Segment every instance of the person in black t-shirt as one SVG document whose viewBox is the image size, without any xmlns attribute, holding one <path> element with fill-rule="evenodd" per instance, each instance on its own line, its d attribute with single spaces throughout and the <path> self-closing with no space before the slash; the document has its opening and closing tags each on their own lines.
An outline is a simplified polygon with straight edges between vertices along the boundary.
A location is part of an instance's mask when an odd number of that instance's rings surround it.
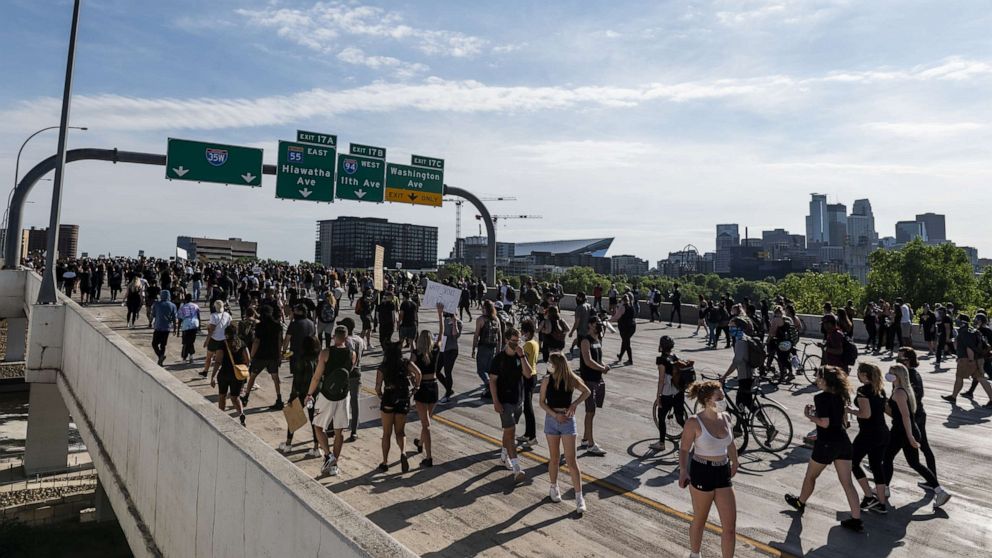
<svg viewBox="0 0 992 558">
<path fill-rule="evenodd" d="M 254 327 L 251 349 L 250 376 L 244 393 L 241 397 L 243 405 L 247 406 L 250 394 L 258 376 L 263 371 L 268 372 L 274 384 L 277 400 L 270 410 L 277 411 L 283 409 L 280 381 L 278 373 L 282 358 L 280 347 L 283 331 L 282 325 L 273 318 L 271 306 L 264 306 L 260 308 L 261 318 Z"/>
<path fill-rule="evenodd" d="M 490 391 L 492 395 L 495 412 L 499 415 L 502 429 L 502 445 L 501 462 L 512 470 L 516 481 L 523 481 L 524 474 L 517 459 L 515 436 L 515 427 L 523 411 L 523 398 L 531 394 L 524 394 L 524 379 L 533 376 L 533 370 L 520 342 L 520 332 L 513 327 L 506 331 L 506 342 L 504 350 L 494 356 L 489 374 Z"/>
<path fill-rule="evenodd" d="M 378 322 L 378 329 L 380 345 L 384 345 L 391 342 L 392 336 L 396 326 L 397 310 L 396 304 L 392 292 L 388 290 L 382 293 L 382 298 L 377 308 Z"/>
<path fill-rule="evenodd" d="M 418 333 L 418 313 L 419 307 L 417 303 L 410 299 L 410 291 L 404 291 L 402 295 L 403 301 L 399 307 L 399 332 L 400 340 L 404 347 L 413 347 L 415 339 Z"/>
<path fill-rule="evenodd" d="M 856 407 L 847 407 L 847 413 L 856 417 L 859 425 L 859 431 L 853 443 L 852 465 L 854 476 L 861 488 L 864 495 L 860 506 L 862 510 L 873 510 L 883 514 L 888 512 L 888 501 L 885 493 L 886 485 L 883 467 L 885 452 L 889 442 L 889 430 L 885 420 L 886 395 L 883 387 L 881 370 L 873 364 L 863 362 L 858 365 L 857 376 L 862 385 L 857 388 Z M 873 491 L 861 466 L 861 462 L 867 455 L 876 486 Z"/>
<path fill-rule="evenodd" d="M 850 507 L 851 517 L 840 522 L 842 527 L 861 533 L 864 529 L 860 506 L 852 480 L 852 445 L 846 431 L 846 409 L 851 403 L 847 372 L 835 366 L 823 366 L 818 370 L 816 384 L 822 391 L 814 397 L 814 404 L 805 406 L 805 416 L 817 427 L 817 437 L 811 459 L 808 463 L 805 477 L 800 495 L 786 494 L 785 501 L 802 515 L 808 500 L 815 488 L 817 478 L 830 463 L 834 464 L 841 485 L 846 495 Z"/>
</svg>

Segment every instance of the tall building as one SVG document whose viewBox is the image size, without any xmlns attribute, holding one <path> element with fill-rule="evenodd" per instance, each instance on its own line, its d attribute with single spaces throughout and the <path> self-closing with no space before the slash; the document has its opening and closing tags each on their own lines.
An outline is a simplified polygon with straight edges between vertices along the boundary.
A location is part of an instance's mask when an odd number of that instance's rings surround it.
<svg viewBox="0 0 992 558">
<path fill-rule="evenodd" d="M 924 223 L 919 221 L 900 221 L 895 224 L 895 235 L 896 243 L 901 245 L 909 242 L 918 237 L 925 242 L 928 240 L 927 230 Z"/>
<path fill-rule="evenodd" d="M 648 271 L 649 265 L 647 261 L 632 255 L 619 255 L 611 257 L 611 273 L 614 275 L 625 275 L 630 277 L 646 275 Z"/>
<path fill-rule="evenodd" d="M 257 258 L 257 242 L 244 241 L 240 238 L 216 239 L 200 237 L 178 236 L 176 246 L 186 251 L 188 259 L 192 260 L 209 262 L 232 261 L 241 258 Z"/>
<path fill-rule="evenodd" d="M 843 246 L 847 245 L 848 227 L 846 208 L 844 204 L 836 203 L 838 204 L 827 204 L 827 243 L 832 246 Z"/>
<path fill-rule="evenodd" d="M 827 202 L 826 195 L 813 193 L 811 199 L 809 206 L 809 214 L 806 218 L 806 237 L 807 243 L 811 249 L 816 245 L 825 244 L 829 242 L 827 223 Z"/>
<path fill-rule="evenodd" d="M 437 227 L 398 223 L 392 223 L 380 218 L 340 217 L 336 219 L 318 221 L 315 260 L 327 267 L 342 268 L 368 268 L 374 265 L 375 244 L 385 247 L 385 266 L 389 268 L 418 269 L 435 269 L 437 265 Z"/>
<path fill-rule="evenodd" d="M 732 248 L 740 245 L 739 224 L 716 224 L 716 259 L 714 267 L 716 273 L 723 273 L 725 274 L 730 272 L 730 263 L 732 256 Z"/>
<path fill-rule="evenodd" d="M 453 249 L 447 261 L 467 265 L 472 269 L 473 276 L 482 277 L 488 277 L 488 236 L 470 236 L 463 238 L 457 238 Z M 515 243 L 501 242 L 497 241 L 496 248 L 496 262 L 497 268 L 506 268 L 509 261 L 514 255 Z"/>
<path fill-rule="evenodd" d="M 867 282 L 868 266 L 868 256 L 878 245 L 878 235 L 875 229 L 875 222 L 870 202 L 868 199 L 855 200 L 851 213 L 847 218 L 847 227 L 848 245 L 845 252 L 845 263 L 850 274 L 863 283 Z"/>
<path fill-rule="evenodd" d="M 79 226 L 71 224 L 60 224 L 57 251 L 58 258 L 77 258 Z M 48 244 L 47 228 L 39 229 L 32 227 L 22 232 L 22 258 L 28 254 L 47 252 Z"/>
<path fill-rule="evenodd" d="M 778 229 L 762 231 L 761 246 L 766 255 L 767 259 L 775 260 L 790 259 L 797 259 L 801 257 L 805 251 L 806 247 L 806 240 L 804 236 L 789 233 L 789 231 L 780 228 Z"/>
<path fill-rule="evenodd" d="M 918 222 L 923 223 L 926 236 L 928 242 L 936 244 L 947 242 L 945 216 L 941 214 L 929 213 L 923 214 L 917 214 L 915 220 Z"/>
</svg>

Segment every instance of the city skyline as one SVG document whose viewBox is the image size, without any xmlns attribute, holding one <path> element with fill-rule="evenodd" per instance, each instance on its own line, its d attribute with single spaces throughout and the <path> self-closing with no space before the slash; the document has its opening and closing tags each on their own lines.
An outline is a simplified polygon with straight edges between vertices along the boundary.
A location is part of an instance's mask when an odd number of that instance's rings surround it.
<svg viewBox="0 0 992 558">
<path fill-rule="evenodd" d="M 948 215 L 946 236 L 988 254 L 992 243 L 985 233 L 992 113 L 986 100 L 992 77 L 988 33 L 992 17 L 980 4 L 965 4 L 952 13 L 937 6 L 901 7 L 895 20 L 888 1 L 867 5 L 842 2 L 784 3 L 772 11 L 750 3 L 711 2 L 661 5 L 625 2 L 574 10 L 518 3 L 473 11 L 472 17 L 436 2 L 413 7 L 378 4 L 217 0 L 207 15 L 191 0 L 146 5 L 140 12 L 121 0 L 87 3 L 82 13 L 71 124 L 90 128 L 69 133 L 69 147 L 108 147 L 163 154 L 167 136 L 263 147 L 266 163 L 275 163 L 275 143 L 305 129 L 338 134 L 340 141 L 386 146 L 392 162 L 416 153 L 445 158 L 445 181 L 481 195 L 516 196 L 518 202 L 492 202 L 491 211 L 542 214 L 545 219 L 499 224 L 499 241 L 615 237 L 611 254 L 634 254 L 653 263 L 690 243 L 709 251 L 715 223 L 746 222 L 752 236 L 777 228 L 802 232 L 808 192 L 828 193 L 828 204 L 872 198 L 877 228 L 886 236 L 896 223 L 926 211 Z M 441 258 L 454 243 L 454 207 L 435 209 L 339 202 L 329 206 L 275 200 L 272 176 L 258 190 L 164 181 L 162 168 L 79 162 L 68 166 L 62 219 L 81 225 L 80 252 L 170 255 L 176 235 L 253 238 L 261 255 L 294 261 L 313 258 L 313 221 L 352 214 L 437 227 Z M 0 42 L 9 51 L 31 44 L 33 57 L 6 57 L 0 68 L 23 79 L 0 82 L 0 175 L 12 180 L 17 150 L 29 133 L 57 122 L 70 3 L 60 0 L 50 6 L 17 0 L 6 10 Z M 47 226 L 50 185 L 41 182 L 27 207 L 24 226 Z M 21 160 L 21 173 L 54 151 L 54 132 L 32 139 Z M 464 235 L 478 231 L 473 211 L 465 206 Z M 915 32 L 924 21 L 935 39 L 920 44 Z"/>
</svg>

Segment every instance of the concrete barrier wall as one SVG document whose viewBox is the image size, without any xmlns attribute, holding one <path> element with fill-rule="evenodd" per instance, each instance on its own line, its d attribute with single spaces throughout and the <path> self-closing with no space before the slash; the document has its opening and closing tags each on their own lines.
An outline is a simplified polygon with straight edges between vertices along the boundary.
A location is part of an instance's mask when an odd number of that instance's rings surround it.
<svg viewBox="0 0 992 558">
<path fill-rule="evenodd" d="M 136 556 L 230 557 L 261 556 L 393 557 L 414 555 L 398 542 L 210 403 L 73 302 L 65 303 L 63 366 L 57 378 L 58 388 L 92 456 L 102 485 Z M 38 284 L 38 275 L 28 274 L 28 282 Z"/>
</svg>

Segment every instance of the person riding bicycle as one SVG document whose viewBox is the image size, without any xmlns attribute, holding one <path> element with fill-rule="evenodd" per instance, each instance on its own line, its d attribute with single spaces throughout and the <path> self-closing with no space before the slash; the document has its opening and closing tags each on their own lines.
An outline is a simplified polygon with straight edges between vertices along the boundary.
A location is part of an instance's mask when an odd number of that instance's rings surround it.
<svg viewBox="0 0 992 558">
<path fill-rule="evenodd" d="M 796 344 L 799 339 L 799 332 L 792 320 L 786 317 L 781 306 L 774 306 L 773 316 L 770 321 L 769 334 L 766 348 L 768 356 L 765 363 L 766 368 L 770 368 L 773 359 L 777 362 L 782 381 L 791 382 L 794 377 L 792 358 Z"/>
<path fill-rule="evenodd" d="M 761 364 L 764 356 L 761 342 L 745 334 L 746 320 L 740 317 L 734 317 L 730 323 L 730 333 L 733 340 L 734 357 L 726 372 L 720 379 L 723 384 L 729 375 L 735 371 L 738 375 L 738 387 L 735 402 L 741 411 L 747 409 L 753 413 L 755 407 L 753 396 L 754 372 Z"/>
<path fill-rule="evenodd" d="M 671 336 L 661 336 L 659 343 L 659 355 L 656 360 L 659 376 L 657 395 L 654 405 L 654 409 L 657 414 L 657 422 L 659 430 L 659 441 L 648 446 L 654 451 L 663 451 L 665 447 L 666 431 L 666 420 L 670 411 L 674 411 L 675 417 L 679 425 L 684 426 L 686 421 L 685 404 L 685 391 L 695 379 L 694 362 L 691 360 L 683 361 L 673 352 L 675 343 Z"/>
</svg>

